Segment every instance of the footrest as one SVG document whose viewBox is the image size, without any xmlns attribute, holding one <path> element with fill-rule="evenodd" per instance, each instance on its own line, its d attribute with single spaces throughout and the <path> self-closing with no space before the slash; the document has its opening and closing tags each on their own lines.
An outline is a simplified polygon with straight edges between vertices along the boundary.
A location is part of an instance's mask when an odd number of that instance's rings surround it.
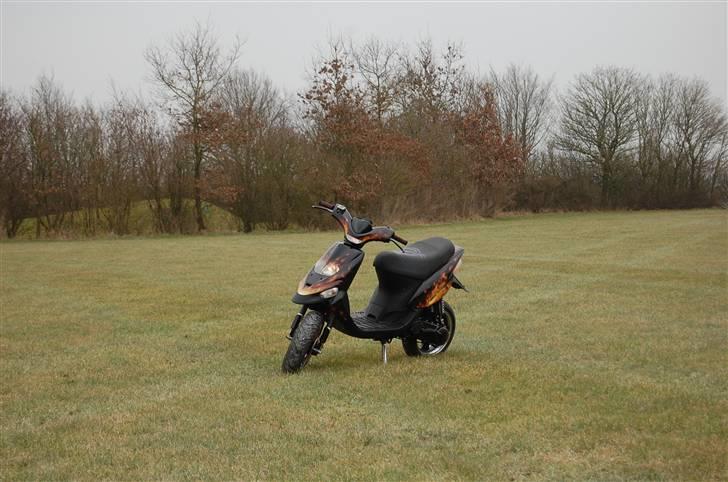
<svg viewBox="0 0 728 482">
<path fill-rule="evenodd" d="M 366 316 L 364 312 L 356 312 L 351 315 L 353 323 L 362 331 L 377 331 L 386 330 L 392 326 L 372 319 Z"/>
</svg>

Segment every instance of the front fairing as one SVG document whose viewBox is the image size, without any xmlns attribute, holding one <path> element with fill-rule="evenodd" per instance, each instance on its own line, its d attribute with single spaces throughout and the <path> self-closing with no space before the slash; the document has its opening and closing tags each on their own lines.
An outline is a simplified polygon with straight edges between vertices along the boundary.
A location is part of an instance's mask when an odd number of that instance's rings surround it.
<svg viewBox="0 0 728 482">
<path fill-rule="evenodd" d="M 347 290 L 363 260 L 364 254 L 360 249 L 353 248 L 342 242 L 337 242 L 332 245 L 317 262 L 304 278 L 300 282 L 293 301 L 300 304 L 304 299 L 335 287 L 341 290 Z"/>
</svg>

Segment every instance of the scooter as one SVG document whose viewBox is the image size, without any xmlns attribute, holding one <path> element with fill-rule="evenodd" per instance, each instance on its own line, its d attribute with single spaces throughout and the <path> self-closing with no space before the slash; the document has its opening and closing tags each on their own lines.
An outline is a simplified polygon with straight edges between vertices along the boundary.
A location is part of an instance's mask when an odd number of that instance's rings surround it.
<svg viewBox="0 0 728 482">
<path fill-rule="evenodd" d="M 435 237 L 416 242 L 407 247 L 408 241 L 398 235 L 389 226 L 372 226 L 371 220 L 353 217 L 344 205 L 320 201 L 312 207 L 330 213 L 344 230 L 344 240 L 333 244 L 300 282 L 292 301 L 302 306 L 292 322 L 288 338 L 291 342 L 282 362 L 282 372 L 291 373 L 301 370 L 313 356 L 320 355 L 332 328 L 353 337 L 378 341 L 382 344 L 382 361 L 387 364 L 387 346 L 393 339 L 400 338 L 407 356 L 432 356 L 446 352 L 455 334 L 456 320 L 454 311 L 443 298 L 450 288 L 466 289 L 454 274 L 460 269 L 464 250 L 445 238 Z M 401 251 L 383 251 L 376 256 L 373 262 L 379 282 L 365 310 L 351 314 L 347 292 L 364 258 L 363 246 L 372 241 L 393 242 Z"/>
</svg>

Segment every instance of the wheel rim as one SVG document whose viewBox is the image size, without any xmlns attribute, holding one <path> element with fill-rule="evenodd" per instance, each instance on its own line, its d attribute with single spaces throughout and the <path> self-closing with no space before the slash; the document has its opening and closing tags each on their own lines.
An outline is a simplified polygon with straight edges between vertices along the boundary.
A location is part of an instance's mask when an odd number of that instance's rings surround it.
<svg viewBox="0 0 728 482">
<path fill-rule="evenodd" d="M 453 326 L 451 314 L 446 311 L 443 314 L 443 318 L 444 324 L 448 332 L 448 335 L 445 341 L 441 344 L 434 344 L 417 340 L 417 348 L 421 355 L 426 356 L 436 355 L 443 351 L 448 345 L 452 337 L 453 331 Z"/>
</svg>

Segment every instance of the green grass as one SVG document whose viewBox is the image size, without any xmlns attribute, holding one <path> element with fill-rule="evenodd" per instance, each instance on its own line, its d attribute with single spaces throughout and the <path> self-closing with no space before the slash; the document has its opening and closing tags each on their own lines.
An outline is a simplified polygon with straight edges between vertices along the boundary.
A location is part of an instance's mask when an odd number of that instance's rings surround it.
<svg viewBox="0 0 728 482">
<path fill-rule="evenodd" d="M 378 344 L 333 334 L 323 353 L 296 377 L 278 373 L 287 342 L 285 335 L 295 308 L 289 301 L 299 279 L 339 233 L 292 234 L 288 233 L 116 240 L 15 242 L 1 244 L 0 417 L 0 479 L 369 479 L 695 479 L 728 480 L 728 214 L 719 210 L 700 211 L 537 215 L 483 222 L 406 228 L 399 232 L 411 241 L 435 234 L 447 236 L 466 249 L 461 278 L 471 293 L 452 292 L 447 296 L 458 316 L 458 332 L 448 353 L 432 359 L 409 359 L 395 343 L 387 366 L 381 366 Z M 374 285 L 373 254 L 386 246 L 367 246 L 368 256 L 351 291 L 354 308 L 364 305 Z"/>
</svg>

